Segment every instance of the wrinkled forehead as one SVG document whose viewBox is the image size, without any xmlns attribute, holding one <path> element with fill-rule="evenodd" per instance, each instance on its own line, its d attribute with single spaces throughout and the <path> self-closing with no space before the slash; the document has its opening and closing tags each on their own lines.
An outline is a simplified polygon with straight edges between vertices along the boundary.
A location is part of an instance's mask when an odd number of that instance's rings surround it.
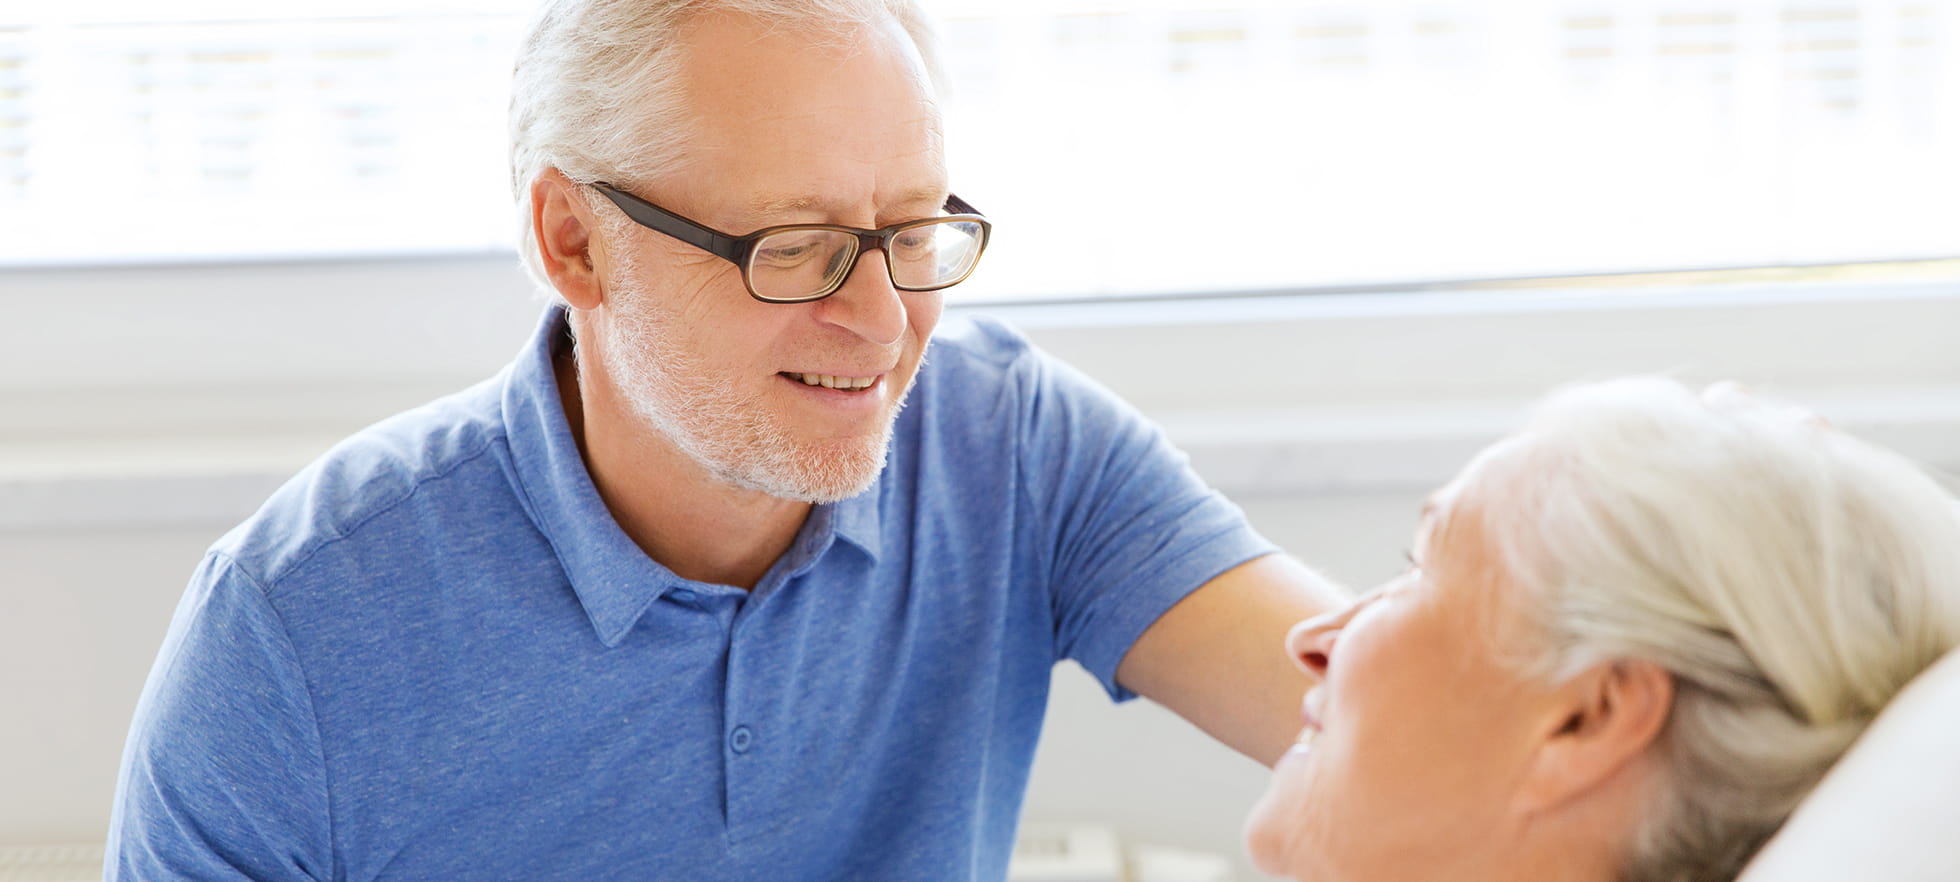
<svg viewBox="0 0 1960 882">
<path fill-rule="evenodd" d="M 855 21 L 793 21 L 723 10 L 696 12 L 681 23 L 668 60 L 677 68 L 683 92 L 706 102 L 736 98 L 765 103 L 777 95 L 805 95 L 813 91 L 833 91 L 842 96 L 878 94 L 898 88 L 913 94 L 936 113 L 936 84 L 918 44 L 900 22 L 886 14 Z M 734 118 L 754 114 L 754 107 L 728 108 Z"/>
<path fill-rule="evenodd" d="M 925 191 L 923 214 L 937 209 L 946 185 L 941 117 L 929 76 L 910 37 L 897 22 L 886 19 L 836 35 L 806 33 L 739 16 L 707 14 L 690 23 L 680 103 L 692 146 L 690 168 L 669 184 L 680 191 L 709 190 L 718 202 L 734 194 L 777 199 L 862 202 L 868 194 L 884 209 Z"/>
<path fill-rule="evenodd" d="M 1540 439 L 1521 434 L 1501 440 L 1480 452 L 1451 481 L 1428 497 L 1418 538 L 1429 558 L 1435 561 L 1438 572 L 1453 588 L 1481 595 L 1491 609 L 1529 600 L 1517 591 L 1519 568 L 1537 557 L 1532 513 L 1539 506 L 1540 472 L 1545 466 Z"/>
<path fill-rule="evenodd" d="M 1504 514 L 1513 506 L 1525 504 L 1531 471 L 1542 440 L 1523 433 L 1507 437 L 1479 451 L 1451 480 L 1428 497 L 1423 508 L 1424 529 L 1436 535 L 1463 526 L 1457 522 L 1470 518 L 1478 521 L 1505 520 Z"/>
</svg>

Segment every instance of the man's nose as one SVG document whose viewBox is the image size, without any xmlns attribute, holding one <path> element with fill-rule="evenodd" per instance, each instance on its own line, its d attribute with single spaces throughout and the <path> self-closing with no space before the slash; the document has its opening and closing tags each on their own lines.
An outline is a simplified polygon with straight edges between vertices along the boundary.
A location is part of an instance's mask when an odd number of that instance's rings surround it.
<svg viewBox="0 0 1960 882">
<path fill-rule="evenodd" d="M 871 248 L 860 254 L 856 265 L 836 292 L 816 304 L 823 321 L 846 329 L 866 340 L 881 346 L 893 345 L 901 339 L 909 322 L 904 298 L 908 295 L 894 288 L 884 251 Z"/>
</svg>

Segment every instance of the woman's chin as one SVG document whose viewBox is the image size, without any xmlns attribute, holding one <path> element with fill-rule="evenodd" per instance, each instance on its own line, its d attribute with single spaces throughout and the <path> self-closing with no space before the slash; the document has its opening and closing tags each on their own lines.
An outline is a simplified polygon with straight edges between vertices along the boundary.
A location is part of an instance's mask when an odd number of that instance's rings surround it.
<svg viewBox="0 0 1960 882">
<path fill-rule="evenodd" d="M 1289 751 L 1278 763 L 1265 793 L 1248 814 L 1242 835 L 1244 847 L 1256 867 L 1265 874 L 1295 878 L 1289 871 L 1287 856 L 1293 842 L 1303 835 L 1307 819 L 1304 812 L 1306 783 L 1300 776 L 1301 766 L 1307 759 L 1306 751 L 1297 748 Z"/>
<path fill-rule="evenodd" d="M 1280 845 L 1276 840 L 1282 834 L 1267 817 L 1267 802 L 1271 796 L 1270 792 L 1260 803 L 1249 817 L 1242 833 L 1243 845 L 1253 864 L 1260 872 L 1274 876 L 1282 876 L 1284 872 Z"/>
</svg>

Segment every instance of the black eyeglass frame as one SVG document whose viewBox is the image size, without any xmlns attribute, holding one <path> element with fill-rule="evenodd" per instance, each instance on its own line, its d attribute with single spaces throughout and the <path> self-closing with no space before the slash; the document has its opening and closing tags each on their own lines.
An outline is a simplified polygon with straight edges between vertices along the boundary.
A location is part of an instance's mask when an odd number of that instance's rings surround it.
<svg viewBox="0 0 1960 882">
<path fill-rule="evenodd" d="M 813 302 L 831 296 L 846 283 L 862 255 L 875 247 L 884 257 L 894 289 L 912 292 L 936 291 L 957 285 L 970 276 L 984 252 L 991 236 L 991 223 L 971 205 L 950 192 L 944 205 L 945 215 L 902 222 L 873 230 L 830 224 L 796 224 L 769 226 L 741 236 L 721 232 L 602 182 L 590 183 L 639 225 L 667 235 L 735 264 L 742 276 L 745 289 L 754 300 L 773 304 Z M 800 230 L 824 230 L 854 234 L 858 243 L 848 265 L 829 288 L 811 295 L 797 298 L 766 297 L 756 291 L 750 277 L 749 260 L 757 243 L 769 235 Z M 953 221 L 975 222 L 980 230 L 980 241 L 969 266 L 958 278 L 936 285 L 916 287 L 899 284 L 888 243 L 897 235 L 908 230 Z"/>
</svg>

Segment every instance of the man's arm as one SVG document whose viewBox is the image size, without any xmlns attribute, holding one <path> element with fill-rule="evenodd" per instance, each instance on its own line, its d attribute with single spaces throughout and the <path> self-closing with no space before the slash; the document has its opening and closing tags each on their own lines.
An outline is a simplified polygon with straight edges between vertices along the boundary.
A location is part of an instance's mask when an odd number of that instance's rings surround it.
<svg viewBox="0 0 1960 882">
<path fill-rule="evenodd" d="M 1281 555 L 1246 522 L 1243 512 L 1204 483 L 1159 428 L 1079 371 L 1014 341 L 1003 328 L 986 331 L 1002 349 L 1027 354 L 1014 362 L 1021 413 L 1018 462 L 1023 491 L 1016 519 L 1029 558 L 1044 572 L 1052 592 L 1057 656 L 1080 662 L 1117 700 L 1140 693 L 1170 708 L 1223 742 L 1266 764 L 1275 762 L 1298 733 L 1304 678 L 1288 661 L 1282 640 L 1296 621 L 1344 604 L 1343 593 L 1299 563 Z"/>
<path fill-rule="evenodd" d="M 310 697 L 290 640 L 259 586 L 226 558 L 211 553 L 200 567 L 180 605 L 138 705 L 125 751 L 108 836 L 105 880 L 199 879 L 208 880 L 308 880 L 332 878 L 331 837 L 324 762 Z"/>
<path fill-rule="evenodd" d="M 1300 699 L 1308 682 L 1283 650 L 1284 635 L 1295 622 L 1346 603 L 1342 590 L 1289 556 L 1273 554 L 1251 560 L 1213 578 L 1168 610 L 1140 636 L 1116 670 L 1120 684 L 1169 708 L 1219 740 L 1268 766 L 1276 762 L 1296 737 L 1301 726 Z"/>
</svg>

